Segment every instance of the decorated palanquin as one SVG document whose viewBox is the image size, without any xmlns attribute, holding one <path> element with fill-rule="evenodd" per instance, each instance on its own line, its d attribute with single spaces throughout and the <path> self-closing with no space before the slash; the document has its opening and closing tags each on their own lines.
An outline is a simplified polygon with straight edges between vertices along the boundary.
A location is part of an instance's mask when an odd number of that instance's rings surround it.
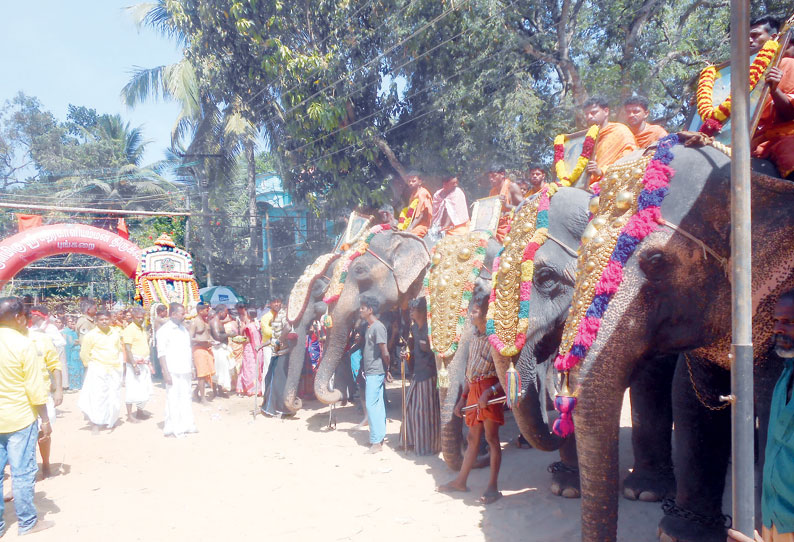
<svg viewBox="0 0 794 542">
<path fill-rule="evenodd" d="M 359 214 L 353 211 L 350 216 L 345 230 L 339 238 L 333 251 L 319 256 L 312 264 L 307 267 L 292 289 L 287 304 L 287 320 L 293 325 L 301 319 L 310 301 L 309 297 L 315 282 L 319 279 L 324 277 L 329 283 L 333 282 L 333 277 L 328 277 L 327 273 L 333 262 L 341 257 L 355 246 L 358 241 L 366 235 L 373 217 Z M 330 324 L 330 319 L 326 318 L 326 324 Z"/>
<path fill-rule="evenodd" d="M 135 275 L 136 289 L 136 300 L 141 300 L 147 309 L 154 305 L 161 303 L 165 305 L 175 302 L 183 304 L 188 312 L 192 311 L 200 300 L 197 283 L 193 273 L 192 258 L 190 254 L 184 250 L 177 248 L 172 239 L 166 234 L 161 234 L 152 246 L 148 247 L 141 251 L 139 264 Z"/>
<path fill-rule="evenodd" d="M 501 201 L 497 196 L 478 200 L 474 205 L 471 222 L 473 229 L 465 235 L 457 236 L 445 236 L 432 249 L 431 265 L 424 278 L 430 345 L 440 362 L 438 373 L 438 386 L 445 389 L 448 385 L 448 377 L 446 367 L 456 352 L 462 335 L 475 286 L 484 265 L 488 242 L 494 235 L 501 211 Z"/>
</svg>

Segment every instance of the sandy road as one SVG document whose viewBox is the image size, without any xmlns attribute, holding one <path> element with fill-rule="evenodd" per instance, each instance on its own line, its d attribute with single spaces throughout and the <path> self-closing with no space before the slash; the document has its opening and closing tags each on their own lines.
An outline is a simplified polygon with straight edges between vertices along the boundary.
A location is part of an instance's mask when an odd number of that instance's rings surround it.
<svg viewBox="0 0 794 542">
<path fill-rule="evenodd" d="M 469 481 L 470 493 L 454 496 L 436 493 L 434 487 L 454 476 L 439 457 L 421 458 L 395 450 L 399 429 L 399 384 L 389 385 L 393 408 L 388 414 L 387 448 L 382 454 L 366 455 L 367 433 L 351 429 L 361 419 L 354 406 L 337 409 L 337 430 L 327 430 L 328 407 L 310 401 L 295 419 L 252 418 L 253 399 L 218 399 L 204 406 L 194 405 L 199 433 L 183 439 L 165 438 L 161 433 L 165 392 L 159 385 L 147 409 L 154 415 L 140 424 L 123 423 L 112 432 L 92 436 L 77 408 L 78 393 L 67 394 L 54 428 L 52 458 L 57 475 L 36 485 L 36 505 L 47 517 L 57 523 L 54 529 L 24 538 L 32 542 L 67 541 L 211 541 L 254 537 L 270 541 L 400 540 L 413 542 L 429 540 L 560 542 L 579 540 L 579 501 L 561 499 L 550 495 L 547 467 L 558 456 L 531 450 L 519 450 L 507 444 L 518 433 L 510 415 L 502 434 L 504 454 L 500 482 L 505 498 L 485 508 L 477 502 L 488 477 L 485 471 L 474 472 Z M 661 512 L 658 504 L 635 503 L 621 499 L 620 541 L 653 542 Z M 629 430 L 621 429 L 622 471 L 630 467 Z M 5 540 L 16 540 L 16 519 L 11 505 L 4 511 L 8 529 Z"/>
</svg>

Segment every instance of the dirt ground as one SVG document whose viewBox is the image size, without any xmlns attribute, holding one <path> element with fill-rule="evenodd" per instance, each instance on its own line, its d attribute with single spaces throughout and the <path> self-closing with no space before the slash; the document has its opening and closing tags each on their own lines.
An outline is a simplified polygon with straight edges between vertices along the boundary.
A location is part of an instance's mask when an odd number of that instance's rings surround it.
<svg viewBox="0 0 794 542">
<path fill-rule="evenodd" d="M 368 432 L 352 429 L 362 419 L 354 405 L 336 409 L 337 430 L 328 430 L 329 407 L 310 400 L 294 419 L 271 419 L 252 415 L 253 399 L 231 398 L 193 406 L 199 433 L 183 439 L 165 438 L 162 433 L 165 391 L 160 384 L 147 408 L 153 417 L 139 424 L 123 423 L 112 431 L 92 436 L 77 407 L 78 393 L 67 393 L 54 427 L 52 460 L 56 476 L 36 484 L 36 504 L 41 515 L 56 523 L 55 528 L 25 538 L 34 541 L 212 541 L 252 536 L 262 540 L 388 541 L 452 540 L 502 542 L 546 542 L 575 541 L 580 539 L 579 501 L 555 497 L 547 490 L 551 479 L 545 468 L 559 456 L 532 450 L 520 450 L 509 444 L 518 433 L 511 415 L 501 433 L 504 453 L 499 485 L 506 497 L 486 507 L 477 502 L 487 480 L 487 469 L 474 472 L 469 480 L 470 493 L 452 496 L 437 493 L 434 488 L 454 476 L 439 457 L 422 458 L 399 451 L 400 388 L 398 382 L 390 385 L 386 451 L 379 454 L 367 455 Z M 620 500 L 619 541 L 653 542 L 661 512 L 660 505 Z M 621 469 L 627 474 L 631 461 L 626 401 L 621 432 Z M 17 539 L 13 503 L 4 510 L 8 529 L 5 540 Z M 9 492 L 9 479 L 3 486 Z"/>
</svg>

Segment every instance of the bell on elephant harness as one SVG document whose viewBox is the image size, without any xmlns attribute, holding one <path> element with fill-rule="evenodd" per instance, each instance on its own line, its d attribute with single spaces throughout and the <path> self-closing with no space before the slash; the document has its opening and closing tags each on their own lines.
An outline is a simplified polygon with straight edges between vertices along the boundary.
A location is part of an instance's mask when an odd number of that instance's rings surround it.
<svg viewBox="0 0 794 542">
<path fill-rule="evenodd" d="M 514 364 L 511 360 L 510 366 L 505 375 L 505 390 L 506 401 L 508 408 L 512 409 L 513 407 L 518 401 L 520 397 L 521 383 L 521 377 L 519 373 L 515 368 Z"/>
<path fill-rule="evenodd" d="M 441 368 L 437 371 L 437 389 L 444 389 L 449 387 L 449 375 L 445 365 L 442 360 Z"/>
</svg>

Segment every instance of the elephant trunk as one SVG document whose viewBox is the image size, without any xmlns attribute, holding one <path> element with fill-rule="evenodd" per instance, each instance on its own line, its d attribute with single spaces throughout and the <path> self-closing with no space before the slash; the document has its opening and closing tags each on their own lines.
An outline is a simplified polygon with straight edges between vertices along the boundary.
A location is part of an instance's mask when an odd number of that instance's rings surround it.
<svg viewBox="0 0 794 542">
<path fill-rule="evenodd" d="M 582 542 L 612 542 L 616 541 L 617 527 L 619 484 L 619 440 L 620 418 L 624 395 L 637 365 L 647 353 L 649 340 L 650 326 L 647 304 L 638 302 L 639 283 L 626 283 L 612 300 L 609 308 L 602 318 L 599 332 L 587 355 L 572 372 L 578 392 L 578 400 L 574 410 L 575 431 L 579 464 L 582 501 Z"/>
<path fill-rule="evenodd" d="M 359 292 L 355 284 L 350 281 L 346 285 L 331 314 L 333 325 L 326 341 L 324 352 L 315 376 L 315 394 L 317 399 L 326 404 L 334 404 L 342 399 L 342 393 L 338 390 L 331 388 L 331 380 L 344 354 L 359 306 L 358 296 Z"/>
<path fill-rule="evenodd" d="M 297 335 L 297 343 L 291 350 L 289 354 L 287 376 L 284 393 L 284 401 L 286 408 L 290 410 L 293 414 L 302 408 L 302 401 L 297 395 L 297 390 L 305 360 L 305 349 L 302 347 L 306 344 L 307 330 L 311 322 L 311 318 L 306 322 L 308 310 L 294 328 Z"/>
<path fill-rule="evenodd" d="M 549 427 L 546 403 L 545 382 L 546 373 L 545 366 L 538 367 L 535 356 L 527 346 L 521 351 L 518 363 L 522 378 L 523 390 L 523 395 L 513 412 L 518 427 L 525 439 L 536 449 L 542 451 L 554 451 L 559 449 L 565 441 L 553 433 Z M 500 380 L 505 386 L 505 374 L 510 365 L 510 358 L 504 356 L 493 350 L 494 361 Z"/>
<path fill-rule="evenodd" d="M 462 465 L 463 457 L 462 449 L 463 441 L 462 431 L 463 427 L 463 422 L 462 418 L 455 416 L 453 411 L 462 391 L 462 386 L 458 383 L 450 383 L 450 387 L 440 394 L 441 404 L 441 432 L 442 455 L 445 462 L 449 468 L 455 471 L 459 471 Z"/>
</svg>

